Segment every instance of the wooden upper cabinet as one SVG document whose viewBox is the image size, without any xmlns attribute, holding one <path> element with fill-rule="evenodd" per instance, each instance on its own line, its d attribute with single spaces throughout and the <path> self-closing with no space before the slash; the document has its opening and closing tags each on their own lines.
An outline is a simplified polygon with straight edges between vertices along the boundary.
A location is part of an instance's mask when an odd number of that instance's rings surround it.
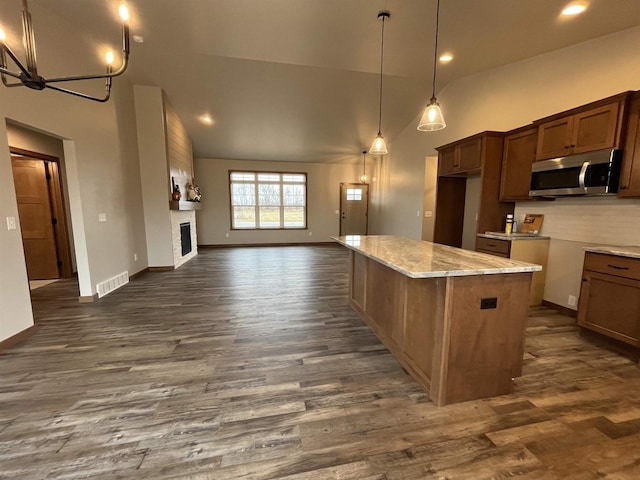
<svg viewBox="0 0 640 480">
<path fill-rule="evenodd" d="M 630 107 L 626 137 L 626 142 L 624 148 L 622 166 L 618 196 L 624 198 L 640 197 L 640 92 L 635 94 Z"/>
<path fill-rule="evenodd" d="M 509 201 L 530 200 L 529 192 L 530 188 L 532 163 L 535 159 L 538 129 L 532 126 L 527 126 L 506 133 L 504 138 L 501 179 L 500 186 L 500 201 Z"/>
<path fill-rule="evenodd" d="M 538 128 L 537 135 L 537 144 L 535 160 L 539 160 L 564 156 L 568 154 L 570 150 L 573 122 L 573 117 L 567 117 L 541 124 Z"/>
<path fill-rule="evenodd" d="M 459 165 L 456 164 L 456 156 L 455 154 L 456 150 L 453 146 L 449 148 L 443 149 L 439 152 L 439 175 L 444 175 L 453 173 L 459 169 Z"/>
<path fill-rule="evenodd" d="M 438 172 L 439 176 L 452 174 L 473 173 L 479 172 L 482 166 L 483 148 L 483 137 L 477 135 L 463 140 L 446 145 L 437 149 L 439 153 L 439 168 Z"/>
<path fill-rule="evenodd" d="M 624 122 L 625 107 L 630 94 L 627 92 L 534 122 L 538 127 L 538 136 L 535 160 L 541 160 L 594 151 L 603 149 L 620 147 Z"/>
</svg>

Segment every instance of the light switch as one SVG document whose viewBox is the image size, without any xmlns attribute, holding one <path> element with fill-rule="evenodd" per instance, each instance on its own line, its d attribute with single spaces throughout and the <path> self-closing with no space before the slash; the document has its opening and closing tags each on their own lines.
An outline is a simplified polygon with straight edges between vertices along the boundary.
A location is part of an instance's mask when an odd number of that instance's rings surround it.
<svg viewBox="0 0 640 480">
<path fill-rule="evenodd" d="M 16 230 L 17 226 L 16 225 L 16 218 L 14 217 L 6 217 L 7 229 L 10 230 Z"/>
<path fill-rule="evenodd" d="M 105 213 L 99 213 L 98 216 L 98 221 L 101 222 L 106 222 L 107 220 L 107 214 Z"/>
<path fill-rule="evenodd" d="M 340 211 L 339 210 L 335 210 L 335 214 L 338 215 L 339 215 Z"/>
</svg>

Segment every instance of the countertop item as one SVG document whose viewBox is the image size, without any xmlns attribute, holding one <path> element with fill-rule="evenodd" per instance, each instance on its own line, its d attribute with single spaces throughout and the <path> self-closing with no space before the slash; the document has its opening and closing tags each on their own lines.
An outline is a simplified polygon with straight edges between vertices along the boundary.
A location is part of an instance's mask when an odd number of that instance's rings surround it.
<svg viewBox="0 0 640 480">
<path fill-rule="evenodd" d="M 516 240 L 547 240 L 551 237 L 541 236 L 537 234 L 529 233 L 517 233 L 507 234 L 503 232 L 486 232 L 483 234 L 481 233 L 476 235 L 479 237 L 511 241 Z"/>
<path fill-rule="evenodd" d="M 640 258 L 640 246 L 620 246 L 602 245 L 604 246 L 585 247 L 584 250 L 590 252 L 606 254 L 626 257 L 635 258 Z"/>
<path fill-rule="evenodd" d="M 361 254 L 387 266 L 411 278 L 425 278 L 478 275 L 531 272 L 543 270 L 541 266 L 519 261 L 515 261 L 477 252 L 457 248 L 449 246 L 411 239 L 399 236 L 384 235 L 376 236 L 354 236 L 331 237 L 337 242 Z"/>
</svg>

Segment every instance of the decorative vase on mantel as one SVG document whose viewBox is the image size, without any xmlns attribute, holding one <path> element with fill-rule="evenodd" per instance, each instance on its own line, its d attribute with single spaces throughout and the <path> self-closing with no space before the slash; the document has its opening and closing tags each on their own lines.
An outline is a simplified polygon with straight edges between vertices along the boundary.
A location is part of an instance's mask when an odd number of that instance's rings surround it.
<svg viewBox="0 0 640 480">
<path fill-rule="evenodd" d="M 181 193 L 179 187 L 179 185 L 175 185 L 174 188 L 172 195 L 172 200 L 176 201 L 180 201 L 181 197 Z"/>
</svg>

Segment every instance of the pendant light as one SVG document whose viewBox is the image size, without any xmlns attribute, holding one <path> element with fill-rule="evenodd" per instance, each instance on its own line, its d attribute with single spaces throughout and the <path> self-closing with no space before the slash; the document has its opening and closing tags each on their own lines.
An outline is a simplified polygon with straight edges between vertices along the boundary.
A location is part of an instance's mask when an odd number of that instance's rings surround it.
<svg viewBox="0 0 640 480">
<path fill-rule="evenodd" d="M 437 62 L 438 42 L 439 18 L 440 0 L 437 0 L 436 24 L 435 35 L 435 42 L 434 51 L 432 96 L 428 105 L 425 109 L 417 127 L 418 131 L 434 131 L 444 129 L 446 125 L 442 112 L 435 96 L 436 78 Z"/>
<path fill-rule="evenodd" d="M 382 11 L 378 13 L 378 19 L 382 21 L 381 49 L 380 64 L 380 79 L 379 102 L 379 126 L 378 133 L 371 146 L 369 153 L 383 155 L 387 154 L 388 152 L 384 139 L 381 133 L 382 103 L 383 72 L 384 39 L 384 28 L 385 20 L 390 18 L 390 13 L 387 11 Z"/>
<path fill-rule="evenodd" d="M 361 176 L 360 177 L 360 182 L 364 184 L 366 184 L 368 179 L 366 172 L 365 160 L 367 151 L 365 150 L 364 149 L 362 153 L 363 155 L 363 172 Z"/>
</svg>

